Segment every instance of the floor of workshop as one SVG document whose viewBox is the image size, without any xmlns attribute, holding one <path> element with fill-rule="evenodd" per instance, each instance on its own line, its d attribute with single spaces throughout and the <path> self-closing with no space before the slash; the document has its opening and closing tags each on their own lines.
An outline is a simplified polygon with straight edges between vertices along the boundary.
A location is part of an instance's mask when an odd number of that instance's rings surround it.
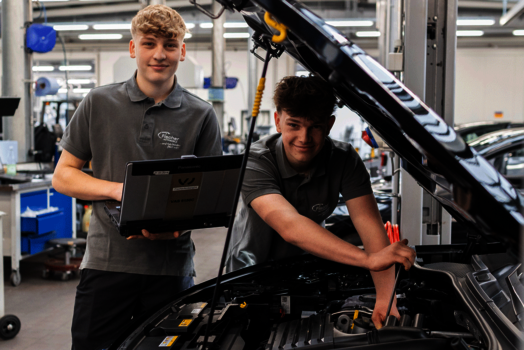
<svg viewBox="0 0 524 350">
<path fill-rule="evenodd" d="M 30 349 L 51 350 L 71 350 L 71 344 L 70 331 L 76 287 L 79 281 L 78 277 L 68 281 L 42 279 L 43 262 L 47 257 L 42 254 L 21 261 L 21 270 L 22 282 L 18 287 L 14 287 L 10 284 L 8 271 L 4 271 L 5 299 L 6 314 L 16 315 L 21 321 L 21 329 L 19 334 L 13 339 L 6 341 L 0 340 L 0 350 L 26 350 Z M 195 262 L 197 275 L 195 284 L 216 277 L 227 230 L 223 228 L 218 229 L 196 230 L 192 235 L 197 251 Z"/>
</svg>

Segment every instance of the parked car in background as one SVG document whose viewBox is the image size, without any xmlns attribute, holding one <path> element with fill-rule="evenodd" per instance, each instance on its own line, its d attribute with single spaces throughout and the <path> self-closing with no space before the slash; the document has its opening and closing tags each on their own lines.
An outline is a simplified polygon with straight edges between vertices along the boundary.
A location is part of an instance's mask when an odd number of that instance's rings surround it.
<svg viewBox="0 0 524 350">
<path fill-rule="evenodd" d="M 455 125 L 454 130 L 461 136 L 464 141 L 468 143 L 472 141 L 485 134 L 500 130 L 516 128 L 520 127 L 524 127 L 524 123 L 520 123 L 503 121 L 480 121 L 482 122 L 477 122 Z"/>
<path fill-rule="evenodd" d="M 517 128 L 515 129 L 507 129 L 485 134 L 468 144 L 487 160 L 514 186 L 524 193 L 524 128 Z"/>
</svg>

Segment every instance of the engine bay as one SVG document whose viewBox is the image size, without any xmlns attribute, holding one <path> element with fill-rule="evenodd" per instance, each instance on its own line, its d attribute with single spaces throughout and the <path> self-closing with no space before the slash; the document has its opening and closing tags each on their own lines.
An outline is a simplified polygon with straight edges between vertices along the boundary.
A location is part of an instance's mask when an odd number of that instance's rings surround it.
<svg viewBox="0 0 524 350">
<path fill-rule="evenodd" d="M 390 316 L 383 328 L 377 329 L 371 320 L 375 301 L 375 292 L 370 272 L 361 269 L 342 265 L 309 256 L 290 262 L 274 263 L 260 271 L 226 280 L 222 286 L 218 305 L 213 316 L 208 344 L 213 349 L 246 349 L 269 350 L 302 348 L 313 349 L 493 349 L 493 334 L 488 334 L 473 312 L 475 307 L 465 300 L 463 288 L 469 276 L 476 276 L 481 270 L 486 273 L 482 258 L 474 257 L 471 263 L 438 262 L 413 267 L 409 272 L 402 270 L 396 292 L 400 320 Z M 143 350 L 164 347 L 176 349 L 203 349 L 204 337 L 209 318 L 212 287 L 204 285 L 162 309 L 139 326 L 118 348 Z M 505 257 L 492 276 L 511 270 L 508 266 L 517 266 L 517 262 Z M 504 295 L 504 289 L 500 285 L 499 289 Z M 498 295 L 499 300 L 504 300 L 504 296 Z"/>
</svg>

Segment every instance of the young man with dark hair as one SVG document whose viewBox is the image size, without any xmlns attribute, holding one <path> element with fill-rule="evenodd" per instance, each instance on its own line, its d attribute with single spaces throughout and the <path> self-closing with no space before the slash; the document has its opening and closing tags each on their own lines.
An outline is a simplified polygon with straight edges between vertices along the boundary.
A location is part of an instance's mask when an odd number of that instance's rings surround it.
<svg viewBox="0 0 524 350">
<path fill-rule="evenodd" d="M 377 327 L 382 327 L 394 284 L 394 263 L 402 263 L 407 270 L 414 264 L 415 251 L 406 246 L 407 240 L 390 245 L 372 191 L 368 174 L 360 158 L 351 145 L 333 140 L 327 136 L 336 119 L 332 114 L 335 108 L 336 100 L 331 87 L 320 78 L 311 76 L 307 77 L 286 77 L 276 87 L 274 99 L 277 110 L 274 115 L 277 133 L 255 143 L 251 148 L 242 191 L 242 205 L 235 224 L 227 262 L 227 270 L 231 271 L 270 260 L 276 260 L 308 252 L 319 257 L 370 270 L 376 287 L 377 299 L 372 319 Z M 365 247 L 364 251 L 337 237 L 321 226 L 324 221 L 338 205 L 339 193 L 343 196 L 352 220 Z M 390 314 L 400 317 L 395 304 Z"/>
<path fill-rule="evenodd" d="M 137 71 L 128 81 L 95 88 L 83 100 L 65 132 L 61 144 L 64 150 L 55 170 L 53 185 L 57 191 L 74 197 L 93 201 L 93 212 L 87 240 L 87 249 L 81 267 L 81 277 L 76 296 L 72 328 L 73 348 L 94 350 L 108 347 L 131 322 L 157 309 L 179 292 L 193 285 L 194 267 L 193 263 L 194 247 L 189 233 L 179 236 L 178 232 L 151 234 L 143 229 L 143 235 L 126 240 L 113 225 L 103 209 L 105 200 L 121 200 L 126 162 L 137 160 L 179 158 L 184 155 L 208 156 L 221 155 L 221 138 L 217 119 L 211 105 L 178 85 L 175 73 L 186 52 L 183 40 L 187 30 L 181 16 L 171 8 L 161 5 L 151 5 L 138 12 L 132 21 L 132 39 L 129 46 L 130 56 L 136 59 Z M 82 172 L 83 165 L 91 159 L 93 178 Z"/>
</svg>

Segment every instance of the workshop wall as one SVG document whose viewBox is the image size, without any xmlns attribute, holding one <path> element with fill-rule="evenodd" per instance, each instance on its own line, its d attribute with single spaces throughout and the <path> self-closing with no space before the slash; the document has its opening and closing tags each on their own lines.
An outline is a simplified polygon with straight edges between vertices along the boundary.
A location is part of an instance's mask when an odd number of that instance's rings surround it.
<svg viewBox="0 0 524 350">
<path fill-rule="evenodd" d="M 455 110 L 455 124 L 488 120 L 499 120 L 524 121 L 524 48 L 492 48 L 470 49 L 457 49 L 456 63 Z M 495 118 L 495 112 L 502 112 L 502 118 Z"/>
<path fill-rule="evenodd" d="M 251 112 L 251 106 L 247 106 L 248 90 L 248 56 L 246 51 L 226 51 L 225 58 L 226 77 L 235 77 L 239 79 L 239 83 L 235 89 L 229 89 L 225 91 L 225 123 L 229 122 L 230 118 L 235 118 L 237 128 L 236 135 L 240 135 L 240 123 L 243 110 Z M 286 75 L 292 74 L 290 67 L 294 67 L 294 62 L 289 63 L 290 58 L 285 54 L 277 60 L 273 59 L 270 63 L 266 78 L 266 86 L 262 102 L 261 111 L 269 110 L 269 115 L 261 114 L 257 122 L 257 126 L 268 125 L 272 126 L 271 132 L 276 132 L 273 120 L 273 114 L 275 110 L 272 98 L 275 84 Z M 335 111 L 337 119 L 330 134 L 333 139 L 352 141 L 355 147 L 360 147 L 363 151 L 362 155 L 369 154 L 370 148 L 360 140 L 361 130 L 367 126 L 355 113 L 346 108 Z M 120 57 L 128 56 L 128 52 L 121 51 L 113 52 L 100 52 L 99 85 L 103 85 L 113 83 L 113 67 Z M 211 51 L 191 50 L 189 45 L 187 55 L 191 57 L 202 66 L 206 77 L 211 76 Z M 208 99 L 208 89 L 187 89 L 204 100 Z M 262 62 L 258 62 L 257 81 L 262 71 Z M 185 62 L 180 62 L 179 70 L 184 69 Z M 351 135 L 347 135 L 347 130 L 352 127 L 353 131 Z M 244 128 L 244 133 L 248 132 L 246 122 Z M 224 129 L 227 133 L 227 123 Z"/>
</svg>

